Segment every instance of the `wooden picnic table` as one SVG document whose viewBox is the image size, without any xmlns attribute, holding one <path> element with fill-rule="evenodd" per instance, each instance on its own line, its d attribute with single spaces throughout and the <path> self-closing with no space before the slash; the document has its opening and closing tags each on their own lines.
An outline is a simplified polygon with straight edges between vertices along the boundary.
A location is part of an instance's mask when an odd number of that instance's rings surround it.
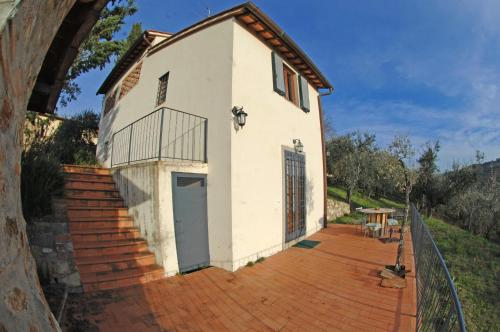
<svg viewBox="0 0 500 332">
<path fill-rule="evenodd" d="M 370 223 L 377 223 L 381 225 L 381 235 L 384 234 L 385 230 L 386 222 L 387 224 L 388 215 L 395 212 L 397 210 L 390 208 L 364 208 L 357 211 L 367 214 L 367 224 Z"/>
</svg>

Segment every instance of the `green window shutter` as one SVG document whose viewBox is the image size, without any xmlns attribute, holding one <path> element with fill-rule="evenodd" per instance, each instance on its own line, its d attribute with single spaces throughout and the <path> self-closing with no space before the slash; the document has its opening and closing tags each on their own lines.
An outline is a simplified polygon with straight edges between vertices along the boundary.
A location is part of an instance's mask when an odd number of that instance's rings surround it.
<svg viewBox="0 0 500 332">
<path fill-rule="evenodd" d="M 276 92 L 281 95 L 285 95 L 285 88 L 283 72 L 283 60 L 274 52 L 272 52 L 272 59 L 273 81 L 273 87 Z"/>
<path fill-rule="evenodd" d="M 306 79 L 303 77 L 299 75 L 298 77 L 300 102 L 300 108 L 306 112 L 309 112 L 310 110 L 308 83 Z"/>
</svg>

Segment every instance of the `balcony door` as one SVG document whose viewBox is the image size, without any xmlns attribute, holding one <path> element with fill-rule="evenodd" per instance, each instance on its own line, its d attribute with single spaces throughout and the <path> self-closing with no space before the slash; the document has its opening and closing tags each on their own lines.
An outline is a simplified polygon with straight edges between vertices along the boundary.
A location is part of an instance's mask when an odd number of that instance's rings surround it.
<svg viewBox="0 0 500 332">
<path fill-rule="evenodd" d="M 289 151 L 285 151 L 284 159 L 285 192 L 285 241 L 288 242 L 306 234 L 306 225 L 305 220 L 306 216 L 305 193 L 305 159 L 304 155 Z"/>
</svg>

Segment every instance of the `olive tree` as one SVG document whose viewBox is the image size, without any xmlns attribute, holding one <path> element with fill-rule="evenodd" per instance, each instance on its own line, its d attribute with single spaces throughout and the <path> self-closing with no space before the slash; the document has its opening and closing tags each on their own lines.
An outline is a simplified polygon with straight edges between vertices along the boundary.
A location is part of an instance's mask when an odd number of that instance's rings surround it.
<svg viewBox="0 0 500 332">
<path fill-rule="evenodd" d="M 361 180 L 364 165 L 368 164 L 369 154 L 374 148 L 375 136 L 367 133 L 363 134 L 357 132 L 348 134 L 341 136 L 335 136 L 327 143 L 327 147 L 329 154 L 328 165 L 333 178 L 333 181 L 342 185 L 346 188 L 347 197 L 347 201 L 352 211 L 353 208 L 352 203 L 352 196 L 358 187 Z"/>
<path fill-rule="evenodd" d="M 459 192 L 451 198 L 446 206 L 446 215 L 456 224 L 474 234 L 483 236 L 490 240 L 494 240 L 500 238 L 500 184 L 494 172 L 484 179 L 479 179 Z"/>
<path fill-rule="evenodd" d="M 417 180 L 415 186 L 413 195 L 417 202 L 419 202 L 422 208 L 424 208 L 428 217 L 432 216 L 433 209 L 440 203 L 442 202 L 443 195 L 441 181 L 441 176 L 439 176 L 439 169 L 437 165 L 438 155 L 440 148 L 440 144 L 438 140 L 434 144 L 426 143 L 423 151 L 417 161 L 419 165 Z"/>
<path fill-rule="evenodd" d="M 395 268 L 396 271 L 404 270 L 403 266 L 404 266 L 402 259 L 404 259 L 403 255 L 404 249 L 404 229 L 408 219 L 410 203 L 410 195 L 416 180 L 416 174 L 415 170 L 411 168 L 415 154 L 415 151 L 408 135 L 396 135 L 389 147 L 389 151 L 398 161 L 397 167 L 394 167 L 390 170 L 397 186 L 403 190 L 405 195 L 405 205 L 404 218 L 401 227 L 401 233 Z"/>
</svg>

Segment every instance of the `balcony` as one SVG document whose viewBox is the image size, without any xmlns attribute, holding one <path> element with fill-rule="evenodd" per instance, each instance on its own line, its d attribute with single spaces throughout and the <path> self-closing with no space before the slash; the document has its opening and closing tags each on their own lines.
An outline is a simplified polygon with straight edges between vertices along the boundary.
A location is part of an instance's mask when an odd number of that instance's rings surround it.
<svg viewBox="0 0 500 332">
<path fill-rule="evenodd" d="M 111 167 L 125 165 L 140 162 L 168 160 L 180 160 L 207 163 L 207 130 L 208 120 L 203 117 L 166 107 L 163 107 L 131 123 L 113 134 L 112 140 Z"/>
</svg>

